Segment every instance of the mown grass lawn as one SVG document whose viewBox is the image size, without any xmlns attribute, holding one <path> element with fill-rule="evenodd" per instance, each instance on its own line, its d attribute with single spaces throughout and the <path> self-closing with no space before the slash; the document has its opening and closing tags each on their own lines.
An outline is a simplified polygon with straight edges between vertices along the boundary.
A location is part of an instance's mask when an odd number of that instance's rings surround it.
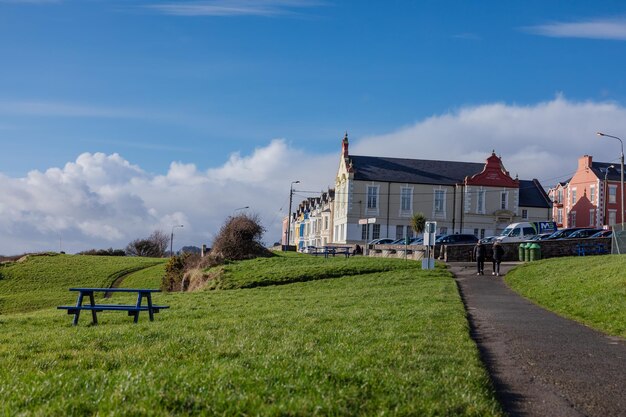
<svg viewBox="0 0 626 417">
<path fill-rule="evenodd" d="M 502 415 L 469 333 L 465 313 L 454 282 L 445 270 L 420 271 L 399 260 L 399 265 L 391 271 L 341 277 L 281 285 L 221 291 L 157 295 L 155 302 L 172 306 L 149 323 L 144 315 L 136 326 L 130 317 L 115 312 L 99 314 L 100 326 L 90 326 L 88 317 L 82 317 L 78 327 L 71 327 L 71 317 L 52 309 L 0 316 L 0 414 L 61 415 L 300 415 L 397 415 L 484 416 Z"/>
<path fill-rule="evenodd" d="M 164 259 L 129 257 L 93 256 L 83 255 L 55 255 L 48 256 L 29 256 L 27 261 L 0 265 L 0 314 L 15 312 L 30 311 L 76 301 L 76 294 L 68 291 L 68 287 L 108 287 L 120 276 L 152 266 L 164 263 Z"/>
<path fill-rule="evenodd" d="M 611 335 L 626 337 L 626 257 L 622 255 L 606 255 L 604 256 L 553 258 L 520 266 L 506 275 L 506 282 L 519 293 L 540 305 L 561 315 L 578 321 Z"/>
</svg>

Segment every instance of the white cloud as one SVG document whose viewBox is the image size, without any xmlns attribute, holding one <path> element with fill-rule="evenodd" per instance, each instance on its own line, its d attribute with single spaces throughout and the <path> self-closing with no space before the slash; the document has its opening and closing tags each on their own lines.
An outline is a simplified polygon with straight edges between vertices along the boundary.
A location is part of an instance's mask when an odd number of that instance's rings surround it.
<svg viewBox="0 0 626 417">
<path fill-rule="evenodd" d="M 214 0 L 212 1 L 204 1 L 182 2 L 159 4 L 153 4 L 145 7 L 156 10 L 164 14 L 179 16 L 259 16 L 270 17 L 294 14 L 296 9 L 319 6 L 321 3 L 317 1 L 305 0 Z"/>
<path fill-rule="evenodd" d="M 259 213 L 268 231 L 266 238 L 267 243 L 279 240 L 281 219 L 287 212 L 290 182 L 298 180 L 294 206 L 311 191 L 318 192 L 333 184 L 339 162 L 342 135 L 338 132 L 336 146 L 327 154 L 311 154 L 283 139 L 276 139 L 248 155 L 233 154 L 220 166 L 201 171 L 194 163 L 172 162 L 164 175 L 151 174 L 117 154 L 84 153 L 62 167 L 30 172 L 23 178 L 12 178 L 0 172 L 0 254 L 14 254 L 26 251 L 58 250 L 60 244 L 68 252 L 107 247 L 122 248 L 133 239 L 147 236 L 157 228 L 169 234 L 173 225 L 183 224 L 184 228 L 175 230 L 175 246 L 209 244 L 221 224 L 236 208 L 250 206 L 249 212 Z M 558 96 L 552 100 L 527 106 L 498 103 L 462 108 L 450 113 L 433 116 L 384 135 L 350 139 L 350 154 L 481 162 L 494 150 L 501 155 L 508 170 L 524 179 L 539 178 L 546 187 L 569 177 L 575 170 L 579 156 L 590 153 L 596 161 L 617 162 L 619 157 L 619 142 L 594 135 L 598 129 L 618 136 L 626 131 L 626 108 L 613 103 L 573 102 Z"/>
<path fill-rule="evenodd" d="M 313 190 L 320 190 L 334 182 L 335 158 L 330 156 L 307 156 L 303 152 L 288 146 L 284 140 L 275 140 L 247 156 L 234 155 L 221 167 L 200 172 L 194 164 L 173 162 L 165 175 L 150 175 L 117 154 L 85 153 L 62 168 L 50 168 L 44 172 L 32 171 L 23 178 L 11 178 L 0 174 L 0 193 L 3 197 L 0 203 L 0 254 L 13 254 L 27 251 L 58 250 L 61 239 L 65 251 L 74 252 L 91 248 L 114 247 L 122 248 L 133 239 L 147 236 L 154 230 L 159 229 L 169 234 L 173 225 L 184 224 L 184 229 L 176 229 L 175 246 L 208 244 L 222 223 L 236 208 L 250 206 L 250 211 L 261 215 L 266 226 L 273 229 L 267 236 L 269 244 L 280 237 L 280 221 L 287 211 L 286 204 L 291 178 L 297 178 Z"/>
<path fill-rule="evenodd" d="M 602 39 L 619 40 L 626 40 L 626 19 L 621 18 L 619 19 L 603 19 L 575 22 L 558 22 L 522 28 L 524 30 L 534 34 L 551 37 L 568 38 Z"/>
<path fill-rule="evenodd" d="M 626 109 L 613 103 L 573 102 L 559 96 L 552 100 L 529 106 L 510 105 L 498 103 L 463 108 L 447 114 L 437 115 L 385 135 L 364 138 L 351 147 L 351 153 L 367 155 L 382 155 L 413 158 L 481 162 L 494 150 L 502 157 L 505 165 L 512 175 L 518 174 L 523 179 L 538 178 L 545 187 L 551 185 L 559 179 L 567 179 L 576 169 L 578 157 L 588 153 L 601 161 L 613 161 L 619 157 L 619 144 L 606 140 L 599 140 L 594 132 L 601 130 L 608 132 L 626 132 Z"/>
</svg>

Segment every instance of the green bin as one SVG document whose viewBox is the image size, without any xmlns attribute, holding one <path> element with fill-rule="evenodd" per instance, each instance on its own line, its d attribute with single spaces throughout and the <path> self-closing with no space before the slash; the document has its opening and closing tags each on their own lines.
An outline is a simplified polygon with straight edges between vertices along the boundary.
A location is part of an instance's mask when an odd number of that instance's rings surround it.
<svg viewBox="0 0 626 417">
<path fill-rule="evenodd" d="M 540 247 L 538 244 L 534 243 L 529 245 L 530 256 L 529 260 L 532 261 L 539 260 L 541 257 L 540 251 Z"/>
<path fill-rule="evenodd" d="M 519 245 L 518 252 L 519 261 L 522 262 L 526 261 L 525 257 L 525 253 L 526 243 L 522 243 Z"/>
<path fill-rule="evenodd" d="M 530 257 L 530 249 L 531 243 L 527 243 L 524 247 L 524 261 L 527 262 L 531 260 Z"/>
</svg>

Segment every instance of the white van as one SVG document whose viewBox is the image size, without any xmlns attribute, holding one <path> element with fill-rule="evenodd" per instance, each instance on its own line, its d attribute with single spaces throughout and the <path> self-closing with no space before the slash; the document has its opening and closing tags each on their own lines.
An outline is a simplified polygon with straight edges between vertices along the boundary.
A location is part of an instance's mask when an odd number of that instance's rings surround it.
<svg viewBox="0 0 626 417">
<path fill-rule="evenodd" d="M 513 223 L 507 226 L 497 238 L 501 242 L 506 242 L 525 241 L 538 234 L 557 231 L 556 222 L 522 222 L 520 223 Z"/>
</svg>

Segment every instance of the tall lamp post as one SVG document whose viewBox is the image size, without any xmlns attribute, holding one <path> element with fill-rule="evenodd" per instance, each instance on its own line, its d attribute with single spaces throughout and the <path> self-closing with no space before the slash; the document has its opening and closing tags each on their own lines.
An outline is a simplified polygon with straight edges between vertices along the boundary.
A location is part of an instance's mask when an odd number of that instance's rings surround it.
<svg viewBox="0 0 626 417">
<path fill-rule="evenodd" d="M 234 209 L 233 212 L 234 213 L 241 210 L 245 210 L 249 208 L 249 206 L 244 206 L 246 207 L 242 207 Z"/>
<path fill-rule="evenodd" d="M 181 225 L 174 225 L 173 227 L 172 225 L 171 233 L 170 250 L 170 255 L 172 258 L 173 254 L 173 238 L 174 234 L 173 233 L 175 228 L 179 227 L 182 228 L 185 226 Z"/>
<path fill-rule="evenodd" d="M 606 134 L 601 132 L 597 132 L 597 135 L 603 137 L 607 137 L 619 140 L 621 146 L 620 165 L 620 182 L 621 190 L 620 188 L 621 204 L 621 212 L 620 216 L 622 228 L 624 231 L 624 156 L 623 143 L 622 139 L 616 136 Z"/>
<path fill-rule="evenodd" d="M 298 180 L 296 181 L 292 181 L 290 185 L 289 207 L 288 216 L 288 221 L 287 236 L 286 247 L 288 248 L 290 244 L 290 238 L 291 218 L 292 199 L 293 195 L 293 185 L 301 182 Z"/>
</svg>

